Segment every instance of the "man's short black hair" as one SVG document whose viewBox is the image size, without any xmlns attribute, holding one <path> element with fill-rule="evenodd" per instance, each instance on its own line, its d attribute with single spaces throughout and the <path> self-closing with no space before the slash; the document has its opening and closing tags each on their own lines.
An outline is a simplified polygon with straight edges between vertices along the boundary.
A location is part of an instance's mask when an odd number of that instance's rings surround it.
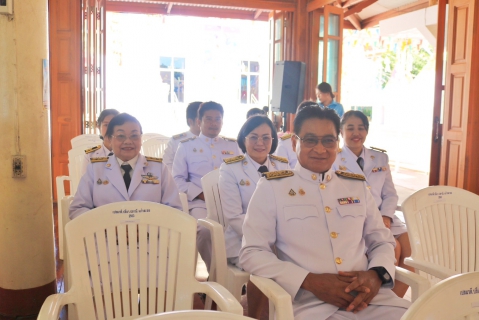
<svg viewBox="0 0 479 320">
<path fill-rule="evenodd" d="M 104 109 L 100 114 L 97 120 L 97 127 L 100 127 L 101 125 L 101 124 L 107 116 L 111 115 L 115 116 L 119 114 L 119 113 L 120 112 L 115 109 Z"/>
<path fill-rule="evenodd" d="M 294 120 L 294 133 L 298 136 L 300 132 L 304 121 L 315 118 L 324 120 L 328 120 L 333 122 L 336 130 L 336 134 L 339 135 L 340 129 L 340 119 L 337 113 L 333 109 L 325 108 L 324 109 L 318 106 L 306 106 L 297 112 L 296 116 Z"/>
<path fill-rule="evenodd" d="M 334 100 L 335 96 L 332 91 L 332 88 L 330 84 L 326 82 L 321 82 L 323 83 L 318 84 L 317 89 L 323 93 L 329 93 Z"/>
<path fill-rule="evenodd" d="M 367 117 L 363 112 L 356 110 L 350 110 L 343 114 L 342 119 L 341 117 L 340 128 L 342 129 L 346 121 L 351 117 L 355 117 L 359 118 L 362 122 L 364 126 L 366 131 L 368 132 L 369 128 L 369 121 Z"/>
<path fill-rule="evenodd" d="M 139 121 L 134 117 L 127 113 L 122 113 L 117 115 L 110 121 L 105 136 L 111 138 L 114 132 L 114 127 L 117 126 L 122 125 L 127 122 L 130 122 L 138 124 L 140 128 L 140 134 L 143 134 L 142 129 L 142 127 Z"/>
<path fill-rule="evenodd" d="M 265 113 L 264 111 L 258 108 L 252 108 L 249 110 L 248 111 L 246 115 L 246 119 L 247 119 L 252 116 L 255 115 L 264 115 Z"/>
<path fill-rule="evenodd" d="M 188 104 L 186 111 L 186 118 L 188 126 L 188 119 L 190 119 L 195 120 L 198 116 L 198 110 L 202 102 L 198 101 L 196 101 Z"/>
<path fill-rule="evenodd" d="M 245 137 L 252 131 L 261 125 L 266 123 L 270 127 L 273 140 L 272 141 L 272 145 L 269 154 L 275 153 L 278 143 L 278 138 L 276 130 L 271 120 L 267 116 L 263 115 L 254 115 L 247 119 L 247 120 L 241 128 L 237 137 L 237 141 L 238 145 L 243 152 L 246 153 L 245 141 Z"/>
<path fill-rule="evenodd" d="M 211 101 L 207 102 L 203 102 L 200 106 L 198 110 L 198 119 L 200 119 L 201 120 L 205 112 L 209 110 L 216 110 L 220 112 L 222 117 L 223 117 L 224 113 L 224 110 L 221 104 Z"/>
<path fill-rule="evenodd" d="M 296 114 L 297 113 L 302 109 L 307 106 L 316 106 L 320 107 L 319 106 L 315 101 L 309 100 L 303 100 L 305 101 L 301 102 L 297 108 Z"/>
</svg>

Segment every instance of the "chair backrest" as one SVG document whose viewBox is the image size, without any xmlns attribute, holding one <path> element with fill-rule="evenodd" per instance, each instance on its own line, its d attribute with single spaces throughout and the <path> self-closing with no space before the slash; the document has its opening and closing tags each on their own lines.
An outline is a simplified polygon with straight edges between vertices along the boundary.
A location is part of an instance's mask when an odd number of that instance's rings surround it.
<svg viewBox="0 0 479 320">
<path fill-rule="evenodd" d="M 457 274 L 468 272 L 479 271 L 479 196 L 473 193 L 455 187 L 439 186 L 425 188 L 414 193 L 402 203 L 402 207 L 409 234 L 412 252 L 411 259 L 419 261 L 425 261 L 449 269 Z"/>
<path fill-rule="evenodd" d="M 75 194 L 79 184 L 79 182 L 82 176 L 82 169 L 84 164 L 85 158 L 85 150 L 89 147 L 80 146 L 72 149 L 68 151 L 68 157 L 69 161 L 68 166 L 71 183 L 70 184 L 71 188 L 70 192 L 72 196 Z"/>
<path fill-rule="evenodd" d="M 218 184 L 219 178 L 219 171 L 220 170 L 216 169 L 203 176 L 201 180 L 203 192 L 205 200 L 207 211 L 207 218 L 211 219 L 226 227 L 225 224 L 221 200 Z"/>
<path fill-rule="evenodd" d="M 154 137 L 169 138 L 169 137 L 156 133 L 143 133 L 142 136 L 142 143 L 143 143 L 150 139 Z"/>
<path fill-rule="evenodd" d="M 156 157 L 160 158 L 163 157 L 164 151 L 166 148 L 169 140 L 170 139 L 166 137 L 162 137 L 156 136 L 158 137 L 153 137 L 145 141 L 142 145 L 142 154 L 146 156 Z"/>
<path fill-rule="evenodd" d="M 102 140 L 100 139 L 99 135 L 95 134 L 85 134 L 74 137 L 71 141 L 72 148 L 76 148 L 82 146 L 94 146 L 100 144 L 102 144 Z M 88 147 L 83 148 L 87 150 Z"/>
<path fill-rule="evenodd" d="M 195 320 L 216 320 L 214 319 L 223 320 L 249 320 L 253 318 L 248 317 L 231 313 L 215 311 L 197 310 L 192 311 L 178 311 L 170 312 L 142 317 L 135 320 L 186 320 L 190 319 Z"/>
<path fill-rule="evenodd" d="M 464 319 L 479 319 L 479 272 L 473 272 L 454 276 L 444 280 L 433 286 L 415 301 L 401 319 L 402 320 L 433 319 L 449 319 L 453 320 Z"/>
<path fill-rule="evenodd" d="M 194 279 L 196 240 L 196 220 L 183 212 L 171 207 L 152 202 L 134 201 L 112 203 L 99 207 L 85 213 L 69 222 L 65 228 L 69 263 L 71 275 L 71 288 L 68 293 L 74 296 L 79 319 L 134 319 L 140 316 L 169 311 L 191 309 L 194 292 L 201 292 L 201 284 Z"/>
</svg>

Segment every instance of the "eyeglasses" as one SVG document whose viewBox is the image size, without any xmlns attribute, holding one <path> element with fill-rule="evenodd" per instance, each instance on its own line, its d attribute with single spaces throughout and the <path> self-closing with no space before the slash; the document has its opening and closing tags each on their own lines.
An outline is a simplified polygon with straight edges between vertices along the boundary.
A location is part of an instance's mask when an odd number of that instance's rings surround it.
<svg viewBox="0 0 479 320">
<path fill-rule="evenodd" d="M 261 140 L 263 144 L 265 144 L 266 145 L 271 143 L 274 138 L 273 138 L 270 136 L 266 136 L 260 137 L 253 135 L 254 136 L 245 137 L 247 138 L 252 142 L 250 143 L 256 144 Z"/>
<path fill-rule="evenodd" d="M 337 142 L 339 138 L 332 136 L 326 136 L 321 138 L 317 137 L 311 137 L 301 138 L 297 135 L 295 135 L 300 141 L 301 139 L 303 146 L 307 148 L 311 148 L 315 147 L 321 140 L 321 144 L 326 148 L 332 148 L 336 147 Z"/>
<path fill-rule="evenodd" d="M 134 142 L 136 142 L 140 140 L 142 135 L 134 134 L 128 137 L 125 135 L 119 134 L 121 135 L 111 136 L 113 137 L 119 141 L 119 142 L 123 142 L 129 139 Z"/>
</svg>

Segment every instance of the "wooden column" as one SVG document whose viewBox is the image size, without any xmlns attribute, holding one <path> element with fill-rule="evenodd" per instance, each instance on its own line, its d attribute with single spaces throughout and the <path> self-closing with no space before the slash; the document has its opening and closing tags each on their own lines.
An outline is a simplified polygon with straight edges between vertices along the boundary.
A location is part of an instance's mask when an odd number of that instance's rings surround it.
<svg viewBox="0 0 479 320">
<path fill-rule="evenodd" d="M 81 134 L 82 115 L 81 95 L 83 70 L 81 59 L 81 5 L 80 0 L 49 0 L 49 24 L 51 91 L 51 129 L 52 139 L 51 143 L 52 157 L 53 195 L 56 196 L 56 188 L 55 177 L 68 174 L 68 152 L 71 148 L 70 140 L 74 137 Z"/>
</svg>

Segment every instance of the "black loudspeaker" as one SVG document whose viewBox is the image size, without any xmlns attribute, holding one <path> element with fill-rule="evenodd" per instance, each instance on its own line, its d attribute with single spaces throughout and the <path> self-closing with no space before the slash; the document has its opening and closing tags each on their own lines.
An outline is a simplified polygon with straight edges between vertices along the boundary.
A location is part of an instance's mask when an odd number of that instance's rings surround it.
<svg viewBox="0 0 479 320">
<path fill-rule="evenodd" d="M 273 80 L 272 101 L 271 105 L 273 112 L 281 112 L 296 113 L 297 106 L 303 101 L 304 95 L 305 65 L 305 63 L 297 61 L 279 61 L 275 63 Z"/>
</svg>

